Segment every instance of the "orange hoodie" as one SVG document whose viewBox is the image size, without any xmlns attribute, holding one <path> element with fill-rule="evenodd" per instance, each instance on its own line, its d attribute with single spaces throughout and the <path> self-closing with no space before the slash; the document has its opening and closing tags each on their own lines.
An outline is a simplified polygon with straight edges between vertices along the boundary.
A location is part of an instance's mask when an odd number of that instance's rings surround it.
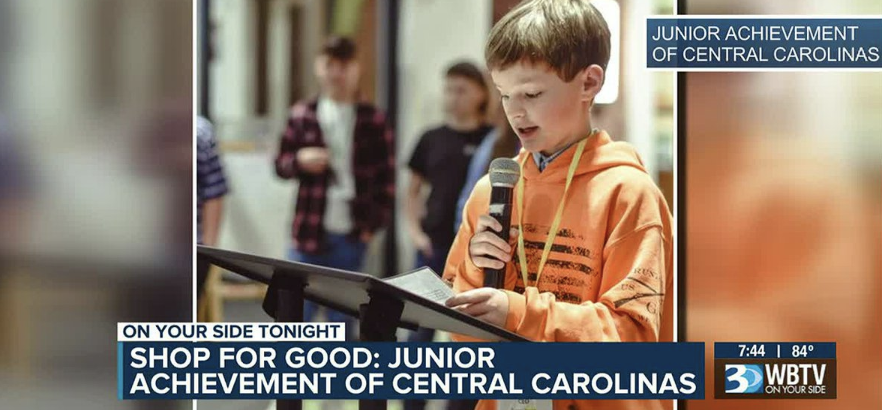
<svg viewBox="0 0 882 410">
<path fill-rule="evenodd" d="M 673 260 L 672 217 L 662 194 L 646 171 L 633 147 L 623 142 L 613 142 L 605 132 L 598 132 L 587 142 L 567 196 L 561 222 L 537 288 L 534 282 L 545 241 L 563 192 L 568 170 L 578 144 L 571 146 L 541 172 L 527 151 L 522 151 L 515 159 L 524 165 L 524 227 L 517 227 L 524 236 L 530 286 L 525 288 L 516 251 L 512 261 L 506 265 L 505 289 L 509 299 L 509 310 L 505 328 L 535 341 L 554 342 L 645 341 L 671 341 L 673 333 Z M 468 247 L 478 216 L 487 213 L 491 188 L 486 175 L 476 185 L 466 206 L 462 224 L 447 259 L 443 278 L 452 282 L 457 293 L 483 286 L 484 271 L 474 265 L 468 255 Z M 660 401 L 642 401 L 554 400 L 554 409 L 625 408 L 662 408 Z M 476 409 L 496 409 L 493 401 L 482 401 Z M 518 222 L 517 206 L 513 206 L 512 226 Z M 468 340 L 461 336 L 454 336 L 458 340 Z"/>
</svg>

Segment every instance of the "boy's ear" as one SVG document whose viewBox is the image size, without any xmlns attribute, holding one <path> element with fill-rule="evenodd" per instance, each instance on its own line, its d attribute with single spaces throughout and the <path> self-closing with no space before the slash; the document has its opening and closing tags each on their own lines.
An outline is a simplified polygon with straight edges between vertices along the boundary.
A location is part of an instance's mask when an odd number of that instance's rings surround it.
<svg viewBox="0 0 882 410">
<path fill-rule="evenodd" d="M 604 81 L 605 72 L 599 65 L 594 64 L 582 70 L 577 76 L 582 85 L 581 96 L 583 101 L 588 102 L 592 102 L 601 89 Z"/>
</svg>

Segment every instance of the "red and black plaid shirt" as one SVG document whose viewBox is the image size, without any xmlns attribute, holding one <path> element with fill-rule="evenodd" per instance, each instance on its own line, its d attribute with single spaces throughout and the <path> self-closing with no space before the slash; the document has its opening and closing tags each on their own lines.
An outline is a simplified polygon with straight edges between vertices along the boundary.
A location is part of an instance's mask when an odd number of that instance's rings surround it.
<svg viewBox="0 0 882 410">
<path fill-rule="evenodd" d="M 393 135 L 383 112 L 366 103 L 359 103 L 356 107 L 356 119 L 352 149 L 353 171 L 355 180 L 356 196 L 349 206 L 354 226 L 351 236 L 356 240 L 364 233 L 372 233 L 388 224 L 390 220 L 395 191 L 394 181 L 395 167 Z M 300 182 L 292 227 L 292 235 L 295 248 L 303 253 L 317 253 L 323 250 L 325 232 L 323 223 L 326 201 L 326 193 L 332 170 L 319 175 L 301 172 L 296 161 L 296 152 L 303 147 L 326 147 L 317 117 L 317 100 L 307 102 L 301 102 L 292 107 L 286 130 L 282 135 L 280 147 L 275 163 L 276 173 L 284 179 L 297 178 Z"/>
</svg>

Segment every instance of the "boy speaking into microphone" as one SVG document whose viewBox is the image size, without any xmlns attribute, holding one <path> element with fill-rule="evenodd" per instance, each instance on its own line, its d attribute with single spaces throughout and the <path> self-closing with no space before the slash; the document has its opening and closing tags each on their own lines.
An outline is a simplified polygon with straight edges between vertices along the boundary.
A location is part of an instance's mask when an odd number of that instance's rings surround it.
<svg viewBox="0 0 882 410">
<path fill-rule="evenodd" d="M 591 109 L 604 81 L 604 74 L 610 55 L 610 32 L 604 19 L 588 0 L 535 0 L 522 3 L 493 26 L 485 51 L 486 62 L 503 102 L 504 111 L 524 148 L 515 159 L 522 170 L 513 195 L 511 240 L 507 243 L 497 235 L 503 226 L 488 214 L 491 186 L 486 175 L 475 187 L 466 206 L 465 214 L 443 272 L 458 294 L 448 301 L 448 306 L 536 341 L 566 342 L 583 341 L 663 341 L 672 339 L 672 218 L 666 202 L 631 144 L 613 141 L 605 131 L 592 128 Z M 504 289 L 484 287 L 484 269 L 504 269 Z"/>
<path fill-rule="evenodd" d="M 627 341 L 672 341 L 673 246 L 671 213 L 664 199 L 632 145 L 613 141 L 606 132 L 592 128 L 591 109 L 603 83 L 610 52 L 610 32 L 601 14 L 586 0 L 534 0 L 523 2 L 502 18 L 492 29 L 485 50 L 486 63 L 502 99 L 504 111 L 524 148 L 515 158 L 521 170 L 513 197 L 510 239 L 507 243 L 497 235 L 503 226 L 488 214 L 491 186 L 487 175 L 476 185 L 465 207 L 463 220 L 447 259 L 444 276 L 457 293 L 446 305 L 535 341 L 560 342 Z M 635 401 L 542 400 L 539 407 L 559 409 L 619 408 L 662 408 L 661 401 Z M 504 269 L 504 289 L 484 287 L 484 269 Z M 494 401 L 481 401 L 477 409 L 496 408 Z"/>
</svg>

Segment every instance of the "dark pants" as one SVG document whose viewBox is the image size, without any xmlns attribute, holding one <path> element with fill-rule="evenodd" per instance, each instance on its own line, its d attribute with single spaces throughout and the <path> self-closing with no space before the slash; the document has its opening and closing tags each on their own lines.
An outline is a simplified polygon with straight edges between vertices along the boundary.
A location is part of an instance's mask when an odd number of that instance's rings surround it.
<svg viewBox="0 0 882 410">
<path fill-rule="evenodd" d="M 345 235 L 327 233 L 326 238 L 326 251 L 319 254 L 306 254 L 290 248 L 288 256 L 290 260 L 338 269 L 359 272 L 362 267 L 366 246 L 363 242 L 357 241 L 353 242 Z M 331 309 L 325 309 L 328 322 L 344 322 L 347 330 L 347 340 L 357 340 L 356 321 L 351 317 L 341 312 Z M 304 322 L 313 322 L 317 316 L 320 306 L 310 301 L 306 301 L 304 305 Z"/>
</svg>

